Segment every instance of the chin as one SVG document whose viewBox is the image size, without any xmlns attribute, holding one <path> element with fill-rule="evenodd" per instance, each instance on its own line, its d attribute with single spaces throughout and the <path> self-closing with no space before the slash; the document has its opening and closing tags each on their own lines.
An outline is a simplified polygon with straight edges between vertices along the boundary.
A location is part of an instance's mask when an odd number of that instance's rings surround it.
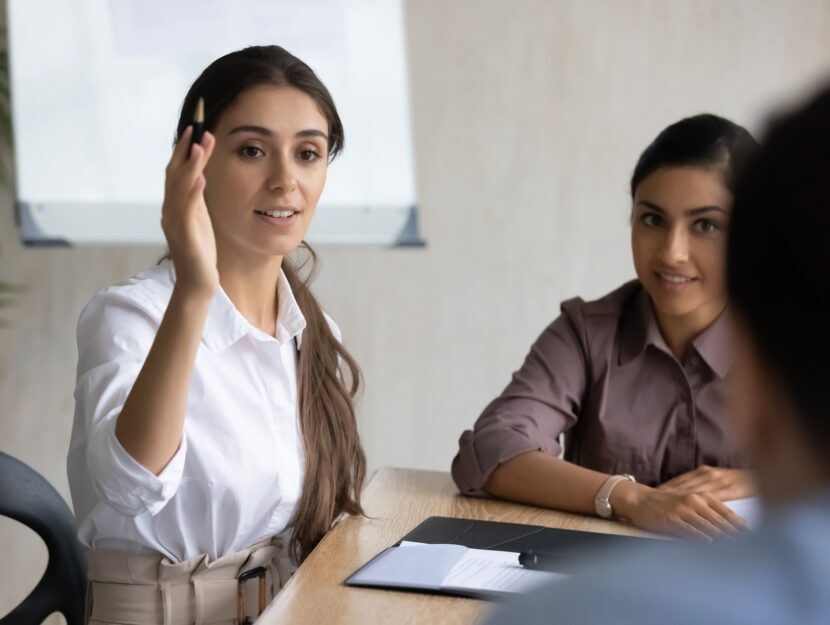
<svg viewBox="0 0 830 625">
<path fill-rule="evenodd" d="M 674 302 L 666 302 L 653 299 L 656 308 L 664 315 L 671 317 L 683 317 L 692 313 L 701 307 L 702 304 Z"/>
<path fill-rule="evenodd" d="M 288 256 L 294 252 L 299 246 L 300 242 L 295 243 L 297 244 L 290 244 L 274 245 L 269 247 L 266 253 L 272 256 L 278 256 L 283 257 Z"/>
<path fill-rule="evenodd" d="M 683 317 L 697 312 L 713 304 L 715 300 L 698 297 L 668 297 L 664 295 L 657 297 L 650 294 L 655 307 L 664 315 L 674 317 Z"/>
<path fill-rule="evenodd" d="M 256 247 L 261 254 L 272 256 L 287 256 L 296 250 L 302 242 L 303 238 L 296 236 L 284 236 L 269 237 L 264 240 L 258 241 Z"/>
<path fill-rule="evenodd" d="M 670 316 L 686 316 L 706 304 L 698 297 L 691 296 L 694 294 L 666 294 L 660 289 L 647 289 L 655 308 L 665 315 Z"/>
</svg>

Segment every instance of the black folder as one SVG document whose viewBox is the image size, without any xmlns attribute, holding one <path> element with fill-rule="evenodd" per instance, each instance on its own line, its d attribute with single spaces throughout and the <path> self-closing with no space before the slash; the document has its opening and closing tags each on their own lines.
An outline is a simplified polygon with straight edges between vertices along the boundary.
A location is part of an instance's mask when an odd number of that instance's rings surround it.
<svg viewBox="0 0 830 625">
<path fill-rule="evenodd" d="M 639 551 L 669 542 L 647 538 L 579 531 L 530 525 L 445 517 L 429 517 L 413 530 L 344 580 L 346 585 L 466 596 L 483 599 L 498 600 L 507 596 L 480 589 L 463 588 L 442 582 L 454 562 L 440 559 L 435 562 L 439 573 L 436 578 L 429 572 L 427 580 L 408 578 L 402 581 L 388 571 L 400 571 L 399 566 L 407 566 L 398 557 L 410 557 L 397 550 L 402 541 L 438 545 L 457 545 L 467 548 L 510 552 L 537 551 L 547 553 L 545 569 L 555 573 L 567 574 L 579 569 L 584 569 L 593 561 L 603 560 L 622 550 Z M 377 570 L 386 566 L 386 573 L 378 575 Z"/>
<path fill-rule="evenodd" d="M 652 548 L 656 543 L 664 542 L 656 539 L 519 524 L 446 517 L 429 517 L 398 542 L 406 541 L 433 544 L 458 544 L 470 548 L 517 552 L 533 550 L 552 554 L 560 572 L 570 572 L 583 559 L 591 557 L 606 559 L 612 551 L 624 549 Z"/>
</svg>

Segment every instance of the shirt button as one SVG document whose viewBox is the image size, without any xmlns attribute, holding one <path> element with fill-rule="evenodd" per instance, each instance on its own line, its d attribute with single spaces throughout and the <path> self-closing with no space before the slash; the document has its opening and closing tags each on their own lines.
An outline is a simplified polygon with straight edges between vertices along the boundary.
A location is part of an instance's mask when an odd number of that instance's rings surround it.
<svg viewBox="0 0 830 625">
<path fill-rule="evenodd" d="M 700 358 L 695 354 L 693 354 L 690 359 L 690 364 L 693 366 L 698 366 L 700 362 Z"/>
</svg>

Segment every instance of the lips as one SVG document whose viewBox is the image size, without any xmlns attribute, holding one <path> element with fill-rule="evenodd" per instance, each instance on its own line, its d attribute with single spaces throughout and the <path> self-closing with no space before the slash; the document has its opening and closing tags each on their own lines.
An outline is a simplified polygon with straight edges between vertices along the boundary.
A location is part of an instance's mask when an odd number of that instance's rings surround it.
<svg viewBox="0 0 830 625">
<path fill-rule="evenodd" d="M 258 214 L 267 216 L 275 218 L 289 218 L 300 212 L 292 207 L 285 207 L 287 208 L 282 208 L 263 210 L 255 210 L 254 212 Z"/>
<path fill-rule="evenodd" d="M 684 292 L 699 281 L 699 278 L 678 273 L 665 271 L 654 271 L 654 275 L 656 279 L 656 286 L 660 288 L 663 292 L 671 294 L 679 294 Z"/>
<path fill-rule="evenodd" d="M 690 283 L 697 280 L 697 278 L 668 272 L 654 272 L 660 280 L 676 285 L 681 285 Z"/>
</svg>

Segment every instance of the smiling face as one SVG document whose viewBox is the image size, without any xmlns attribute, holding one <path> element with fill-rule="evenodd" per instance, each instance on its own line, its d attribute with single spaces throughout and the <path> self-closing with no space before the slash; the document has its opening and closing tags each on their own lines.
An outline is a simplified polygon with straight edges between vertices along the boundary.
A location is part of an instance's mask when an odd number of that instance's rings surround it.
<svg viewBox="0 0 830 625">
<path fill-rule="evenodd" d="M 293 87 L 259 86 L 243 93 L 221 116 L 215 129 L 216 145 L 212 156 L 205 169 L 206 186 L 204 194 L 215 232 L 219 256 L 284 256 L 298 247 L 307 232 L 326 179 L 329 125 L 312 97 Z"/>
<path fill-rule="evenodd" d="M 632 218 L 632 248 L 636 272 L 643 286 L 651 297 L 658 317 L 664 321 L 693 319 L 696 326 L 705 327 L 719 315 L 726 303 L 725 268 L 726 242 L 731 196 L 718 171 L 699 167 L 684 166 L 659 168 L 641 181 L 635 191 Z"/>
</svg>

